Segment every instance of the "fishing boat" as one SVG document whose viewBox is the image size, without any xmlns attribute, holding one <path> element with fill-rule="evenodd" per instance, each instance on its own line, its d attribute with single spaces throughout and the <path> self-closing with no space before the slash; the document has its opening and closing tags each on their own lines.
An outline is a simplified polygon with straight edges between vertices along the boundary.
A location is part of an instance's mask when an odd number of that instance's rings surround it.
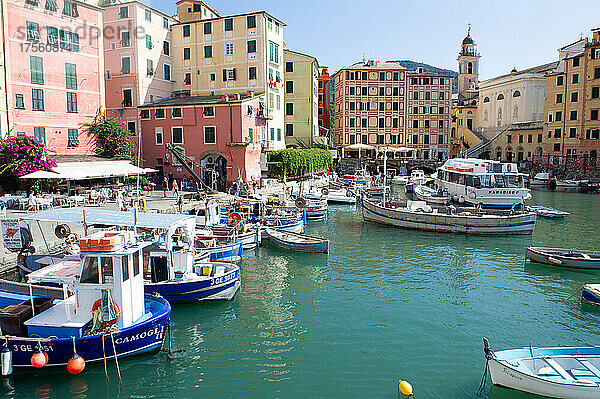
<svg viewBox="0 0 600 399">
<path fill-rule="evenodd" d="M 350 189 L 342 189 L 344 188 L 337 189 L 325 188 L 321 188 L 321 193 L 316 193 L 312 191 L 304 194 L 307 199 L 326 200 L 329 205 L 329 203 L 352 204 L 356 204 L 356 194 Z"/>
<path fill-rule="evenodd" d="M 312 220 L 317 220 L 324 219 L 327 215 L 327 200 L 308 200 L 306 207 L 306 213 L 307 219 Z"/>
<path fill-rule="evenodd" d="M 523 205 L 525 201 L 531 198 L 530 190 L 524 187 L 525 175 L 518 172 L 516 163 L 502 163 L 498 161 L 469 158 L 465 159 L 456 158 L 447 160 L 438 170 L 436 176 L 436 182 L 449 193 L 453 200 L 459 203 L 486 208 L 500 208 L 509 209 Z"/>
<path fill-rule="evenodd" d="M 540 348 L 531 346 L 494 352 L 489 346 L 488 340 L 484 338 L 484 351 L 492 382 L 495 385 L 552 398 L 577 399 L 590 399 L 600 397 L 600 347 L 558 347 Z"/>
<path fill-rule="evenodd" d="M 431 188 L 423 185 L 419 185 L 414 188 L 414 193 L 420 200 L 436 204 L 448 204 L 451 199 L 448 193 L 441 189 L 437 190 Z"/>
<path fill-rule="evenodd" d="M 319 253 L 328 253 L 329 244 L 329 240 L 284 231 L 272 228 L 266 228 L 266 234 L 268 235 L 270 242 L 279 247 L 300 252 Z"/>
<path fill-rule="evenodd" d="M 144 295 L 142 252 L 150 243 L 132 241 L 127 234 L 119 233 L 113 237 L 119 244 L 106 246 L 105 250 L 94 250 L 90 247 L 82 248 L 80 261 L 62 261 L 28 274 L 28 284 L 55 284 L 63 287 L 64 298 L 56 303 L 39 300 L 32 296 L 29 301 L 0 310 L 2 331 L 0 338 L 10 353 L 5 357 L 4 350 L 2 360 L 2 375 L 12 374 L 13 367 L 29 367 L 66 366 L 71 373 L 81 372 L 87 363 L 100 362 L 159 350 L 169 323 L 171 308 L 167 300 L 159 296 Z"/>
<path fill-rule="evenodd" d="M 406 206 L 376 203 L 364 198 L 362 204 L 362 211 L 364 220 L 387 225 L 406 228 L 439 232 L 481 234 L 532 234 L 534 229 L 536 216 L 535 212 L 520 212 L 488 213 L 464 211 L 457 212 L 453 206 L 445 208 L 445 212 L 440 212 L 440 209 L 434 209 L 423 201 L 408 201 Z"/>
<path fill-rule="evenodd" d="M 588 269 L 600 269 L 600 251 L 595 251 L 571 249 L 533 247 L 531 246 L 526 249 L 526 258 L 534 262 L 556 266 L 569 268 Z"/>
<path fill-rule="evenodd" d="M 239 262 L 242 258 L 242 243 L 238 241 L 233 242 L 229 241 L 219 241 L 213 236 L 211 231 L 196 229 L 195 248 L 209 254 L 210 261 L 235 262 Z"/>
<path fill-rule="evenodd" d="M 600 306 L 600 284 L 587 284 L 582 287 L 582 292 L 581 297 L 583 302 L 593 305 Z"/>
<path fill-rule="evenodd" d="M 531 209 L 536 212 L 537 215 L 542 217 L 553 218 L 563 218 L 570 215 L 570 213 L 569 212 L 561 211 L 551 207 L 539 206 L 530 206 Z"/>
</svg>

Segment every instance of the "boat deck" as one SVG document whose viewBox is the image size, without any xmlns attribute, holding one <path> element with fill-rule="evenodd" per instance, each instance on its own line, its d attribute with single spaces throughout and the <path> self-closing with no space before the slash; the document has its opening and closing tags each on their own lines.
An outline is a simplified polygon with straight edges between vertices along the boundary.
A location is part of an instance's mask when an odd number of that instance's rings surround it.
<svg viewBox="0 0 600 399">
<path fill-rule="evenodd" d="M 525 373 L 550 381 L 566 384 L 600 384 L 600 356 L 595 357 L 575 356 L 542 356 L 526 359 L 522 359 L 516 369 Z M 506 363 L 514 366 L 511 361 Z"/>
</svg>

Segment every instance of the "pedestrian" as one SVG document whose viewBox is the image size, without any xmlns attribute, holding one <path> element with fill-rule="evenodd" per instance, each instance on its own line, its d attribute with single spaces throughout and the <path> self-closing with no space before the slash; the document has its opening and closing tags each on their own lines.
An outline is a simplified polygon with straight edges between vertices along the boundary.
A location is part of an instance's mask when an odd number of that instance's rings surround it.
<svg viewBox="0 0 600 399">
<path fill-rule="evenodd" d="M 167 192 L 169 189 L 168 179 L 166 175 L 165 174 L 163 181 L 163 197 L 165 197 L 167 196 Z"/>
<path fill-rule="evenodd" d="M 173 197 L 177 197 L 179 193 L 179 188 L 178 183 L 176 179 L 173 179 L 172 187 L 173 191 Z"/>
<path fill-rule="evenodd" d="M 116 202 L 117 208 L 119 211 L 123 211 L 124 209 L 124 201 L 122 192 L 119 190 L 116 195 Z"/>
</svg>

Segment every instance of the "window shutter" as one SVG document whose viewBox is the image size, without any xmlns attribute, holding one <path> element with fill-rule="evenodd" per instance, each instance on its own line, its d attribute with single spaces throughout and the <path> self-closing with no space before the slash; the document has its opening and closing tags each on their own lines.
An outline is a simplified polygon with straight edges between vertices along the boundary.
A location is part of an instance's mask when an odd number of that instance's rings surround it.
<svg viewBox="0 0 600 399">
<path fill-rule="evenodd" d="M 227 70 L 225 69 L 223 69 L 223 81 L 226 82 L 227 80 Z"/>
<path fill-rule="evenodd" d="M 233 79 L 235 82 L 236 78 L 236 68 L 233 68 Z"/>
</svg>

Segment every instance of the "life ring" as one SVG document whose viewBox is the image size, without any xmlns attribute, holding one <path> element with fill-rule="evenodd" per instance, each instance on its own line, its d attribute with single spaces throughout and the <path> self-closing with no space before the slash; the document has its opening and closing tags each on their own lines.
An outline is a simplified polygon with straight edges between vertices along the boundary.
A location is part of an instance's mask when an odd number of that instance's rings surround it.
<svg viewBox="0 0 600 399">
<path fill-rule="evenodd" d="M 144 198 L 140 198 L 138 202 L 138 210 L 141 212 L 145 212 L 146 210 L 146 202 Z"/>
<path fill-rule="evenodd" d="M 329 192 L 328 188 L 322 188 L 322 190 L 321 191 L 323 195 L 328 195 L 329 193 Z"/>
<path fill-rule="evenodd" d="M 234 213 L 229 214 L 227 221 L 229 226 L 235 226 L 241 222 L 242 218 L 240 214 L 236 212 L 232 212 Z"/>
<path fill-rule="evenodd" d="M 116 315 L 116 317 L 112 320 L 106 321 L 102 321 L 99 327 L 100 330 L 104 330 L 103 329 L 108 326 L 112 326 L 114 324 L 118 321 L 120 315 L 120 311 L 116 303 L 112 301 L 113 308 Z M 98 299 L 93 305 L 91 311 L 92 309 L 92 313 L 98 310 L 98 309 L 101 305 L 102 300 Z"/>
</svg>

